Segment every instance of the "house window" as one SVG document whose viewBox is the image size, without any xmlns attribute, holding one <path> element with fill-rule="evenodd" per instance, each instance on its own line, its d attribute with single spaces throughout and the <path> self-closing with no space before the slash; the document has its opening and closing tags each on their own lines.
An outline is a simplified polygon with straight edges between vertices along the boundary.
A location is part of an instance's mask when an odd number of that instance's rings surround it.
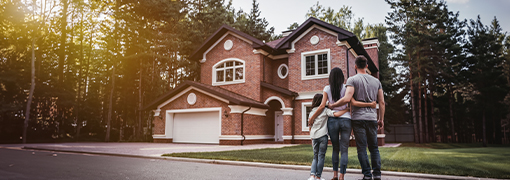
<svg viewBox="0 0 510 180">
<path fill-rule="evenodd" d="M 278 75 L 281 79 L 285 79 L 287 77 L 288 73 L 288 66 L 285 64 L 281 64 L 278 69 Z"/>
<path fill-rule="evenodd" d="M 244 83 L 245 65 L 244 61 L 239 59 L 233 58 L 229 58 L 231 59 L 226 59 L 221 61 L 217 63 L 213 66 L 213 85 L 222 85 L 229 84 Z"/>
<path fill-rule="evenodd" d="M 313 79 L 326 78 L 329 76 L 330 62 L 331 57 L 330 56 L 330 50 L 328 49 L 324 49 L 326 50 L 322 50 L 307 52 L 303 52 L 302 55 L 302 80 Z"/>
<path fill-rule="evenodd" d="M 302 105 L 302 131 L 309 131 L 308 120 L 309 116 L 310 118 L 310 113 L 312 109 L 311 105 L 313 104 L 310 102 L 303 102 Z"/>
</svg>

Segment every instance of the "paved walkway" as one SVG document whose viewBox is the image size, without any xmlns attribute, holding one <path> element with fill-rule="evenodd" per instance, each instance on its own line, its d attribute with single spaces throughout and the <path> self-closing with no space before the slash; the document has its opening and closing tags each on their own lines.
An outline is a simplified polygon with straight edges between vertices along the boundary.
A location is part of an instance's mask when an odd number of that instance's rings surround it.
<svg viewBox="0 0 510 180">
<path fill-rule="evenodd" d="M 161 157 L 162 154 L 170 153 L 189 152 L 209 152 L 218 151 L 241 150 L 253 149 L 274 148 L 280 148 L 282 147 L 295 146 L 290 144 L 262 144 L 238 146 L 211 145 L 201 144 L 185 144 L 163 143 L 51 143 L 46 144 L 0 144 L 0 148 L 9 149 L 41 150 L 45 151 L 66 152 L 84 153 L 115 156 L 134 157 L 157 159 L 164 159 L 178 161 L 218 164 L 240 166 L 245 166 L 269 168 L 300 170 L 309 170 L 310 166 L 294 165 L 289 165 L 249 162 L 234 161 L 216 160 L 199 159 L 168 157 Z M 398 179 L 489 179 L 487 178 L 478 178 L 459 176 L 449 176 L 428 174 L 396 172 L 388 171 L 382 171 L 382 175 Z M 347 173 L 361 174 L 361 169 L 347 169 Z M 397 147 L 401 144 L 387 144 L 383 147 Z M 332 168 L 324 168 L 324 172 L 332 172 Z"/>
<path fill-rule="evenodd" d="M 288 147 L 296 145 L 288 144 L 259 144 L 239 146 L 214 145 L 206 144 L 188 144 L 166 143 L 56 143 L 52 144 L 3 144 L 5 145 L 0 144 L 0 147 L 5 147 L 20 148 L 24 147 L 27 149 L 49 149 L 61 151 L 71 151 L 86 152 L 110 154 L 116 154 L 140 156 L 161 157 L 161 155 L 168 153 L 195 152 L 209 152 L 222 151 L 241 150 Z"/>
</svg>

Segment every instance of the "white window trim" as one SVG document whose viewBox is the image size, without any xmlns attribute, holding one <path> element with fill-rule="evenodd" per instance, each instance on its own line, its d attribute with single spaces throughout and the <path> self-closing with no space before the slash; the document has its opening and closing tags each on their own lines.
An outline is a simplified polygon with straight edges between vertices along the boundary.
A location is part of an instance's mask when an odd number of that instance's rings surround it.
<svg viewBox="0 0 510 180">
<path fill-rule="evenodd" d="M 282 79 L 284 79 L 288 76 L 289 72 L 289 69 L 287 65 L 285 64 L 281 64 L 278 69 L 277 72 L 278 76 Z M 284 66 L 287 70 L 286 74 L 285 75 L 281 74 L 281 70 Z"/>
<path fill-rule="evenodd" d="M 307 132 L 309 131 L 309 128 L 306 122 L 307 117 L 306 116 L 306 108 L 307 106 L 311 106 L 312 104 L 312 102 L 303 102 L 302 104 L 301 102 L 302 118 L 302 131 Z"/>
<path fill-rule="evenodd" d="M 301 53 L 301 80 L 319 79 L 328 78 L 331 68 L 331 59 L 330 49 L 321 49 L 323 50 L 310 51 Z M 315 68 L 316 74 L 315 72 L 316 75 L 312 75 L 306 76 L 306 56 L 314 55 L 319 54 L 325 54 L 323 53 L 327 53 L 328 57 L 327 64 L 328 67 L 327 68 L 328 72 L 325 74 L 317 75 L 318 72 L 318 58 L 315 59 L 315 63 L 316 69 Z"/>
<path fill-rule="evenodd" d="M 246 75 L 246 65 L 245 61 L 237 58 L 228 58 L 223 60 L 222 60 L 212 66 L 212 85 L 214 86 L 227 85 L 232 84 L 236 84 L 245 83 Z M 215 67 L 226 62 L 228 61 L 238 61 L 242 63 L 243 71 L 243 79 L 239 80 L 235 80 L 235 77 L 233 81 L 225 82 L 217 82 L 216 78 L 216 74 L 217 68 Z M 235 64 L 234 63 L 234 67 L 242 67 L 240 66 L 235 66 Z M 234 71 L 234 76 L 235 76 L 235 72 Z"/>
</svg>

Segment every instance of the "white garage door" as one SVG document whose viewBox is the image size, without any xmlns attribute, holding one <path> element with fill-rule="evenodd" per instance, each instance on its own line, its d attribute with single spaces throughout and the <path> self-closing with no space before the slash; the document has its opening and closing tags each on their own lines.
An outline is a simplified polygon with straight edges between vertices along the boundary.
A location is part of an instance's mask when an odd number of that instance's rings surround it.
<svg viewBox="0 0 510 180">
<path fill-rule="evenodd" d="M 218 144 L 219 142 L 220 131 L 219 112 L 215 111 L 209 112 L 182 113 L 176 113 L 174 117 L 173 136 L 173 142 L 190 143 L 211 143 Z"/>
</svg>

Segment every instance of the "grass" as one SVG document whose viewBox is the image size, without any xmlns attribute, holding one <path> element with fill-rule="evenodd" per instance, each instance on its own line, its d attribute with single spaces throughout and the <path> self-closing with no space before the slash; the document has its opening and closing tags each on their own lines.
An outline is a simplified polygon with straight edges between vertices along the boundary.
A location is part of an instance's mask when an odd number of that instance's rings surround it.
<svg viewBox="0 0 510 180">
<path fill-rule="evenodd" d="M 419 144 L 409 143 L 396 148 L 379 148 L 381 156 L 382 166 L 382 170 L 391 171 L 451 175 L 497 178 L 510 178 L 510 147 L 506 146 L 492 147 L 483 148 L 477 144 L 453 144 L 441 143 Z M 246 150 L 214 152 L 188 153 L 181 153 L 165 154 L 162 156 L 184 157 L 193 158 L 227 160 L 240 161 L 259 162 L 281 164 L 306 165 L 311 164 L 313 154 L 311 145 L 300 145 L 296 146 L 272 149 Z M 350 147 L 348 168 L 360 169 L 355 147 Z M 331 154 L 332 148 L 330 145 L 326 154 L 326 159 L 325 166 L 332 167 Z"/>
</svg>

